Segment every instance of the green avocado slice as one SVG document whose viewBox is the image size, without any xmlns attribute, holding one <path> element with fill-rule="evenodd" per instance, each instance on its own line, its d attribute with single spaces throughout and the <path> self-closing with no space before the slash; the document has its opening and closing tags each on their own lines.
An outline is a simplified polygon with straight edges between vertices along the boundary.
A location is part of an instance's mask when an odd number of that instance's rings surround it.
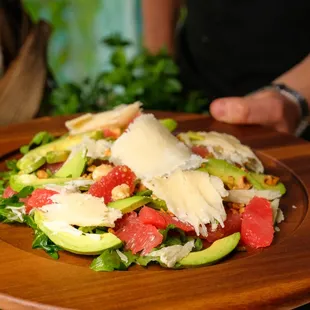
<svg viewBox="0 0 310 310">
<path fill-rule="evenodd" d="M 219 177 L 223 182 L 224 184 L 228 185 L 240 184 L 242 183 L 242 179 L 246 178 L 247 181 L 251 183 L 254 187 L 258 189 L 261 187 L 258 181 L 251 177 L 247 172 L 224 160 L 212 158 L 209 158 L 202 168 L 198 170 L 207 172 L 211 175 Z"/>
<path fill-rule="evenodd" d="M 84 233 L 80 235 L 68 232 L 62 231 L 57 231 L 50 229 L 52 228 L 47 227 L 44 215 L 41 211 L 35 211 L 34 215 L 34 219 L 37 225 L 42 232 L 46 234 L 55 244 L 59 246 L 65 250 L 76 254 L 91 255 L 96 255 L 101 254 L 104 250 L 112 248 L 118 248 L 122 246 L 122 241 L 113 234 L 112 233 L 94 234 L 84 234 Z M 69 230 L 78 230 L 74 228 L 70 225 L 67 226 Z"/>
<path fill-rule="evenodd" d="M 97 140 L 103 138 L 103 133 L 100 131 L 94 131 L 90 132 L 77 135 L 64 137 L 65 138 L 60 138 L 49 143 L 38 147 L 33 149 L 26 154 L 20 159 L 18 160 L 17 164 L 17 168 L 26 173 L 30 173 L 34 171 L 39 168 L 38 163 L 42 163 L 42 166 L 45 162 L 45 157 L 48 152 L 55 151 L 65 151 L 69 150 L 74 146 L 80 143 L 85 135 L 86 135 L 93 139 Z M 40 159 L 44 157 L 44 162 Z M 37 164 L 33 165 L 35 161 Z"/>
<path fill-rule="evenodd" d="M 286 188 L 284 184 L 280 182 L 279 182 L 275 185 L 269 185 L 265 183 L 265 179 L 266 175 L 264 174 L 259 174 L 251 172 L 247 173 L 251 176 L 251 178 L 256 180 L 260 185 L 262 190 L 276 190 L 280 192 L 283 196 L 286 192 Z"/>
<path fill-rule="evenodd" d="M 232 164 L 231 164 L 224 160 L 211 158 L 204 164 L 205 165 L 197 170 L 207 172 L 211 175 L 217 176 L 222 180 L 224 184 L 229 186 L 241 184 L 243 178 L 245 178 L 255 189 L 260 190 L 267 190 L 265 189 L 271 190 L 278 191 L 283 195 L 286 191 L 285 187 L 281 182 L 274 186 L 268 185 L 263 181 L 266 175 L 249 172 L 243 170 Z"/>
<path fill-rule="evenodd" d="M 84 170 L 87 160 L 87 150 L 85 149 L 81 149 L 83 150 L 78 151 L 73 157 L 68 159 L 63 165 L 55 174 L 54 176 L 57 178 L 66 178 L 68 177 L 77 178 L 81 176 Z"/>
<path fill-rule="evenodd" d="M 46 153 L 46 162 L 49 164 L 59 163 L 64 162 L 66 161 L 70 154 L 70 151 L 66 150 L 62 150 L 58 151 L 56 150 L 54 151 L 50 151 Z"/>
<path fill-rule="evenodd" d="M 239 242 L 240 238 L 240 233 L 238 232 L 223 238 L 216 241 L 208 248 L 204 250 L 190 253 L 186 257 L 179 261 L 179 265 L 182 267 L 192 267 L 205 265 L 209 265 L 217 262 L 226 256 L 234 250 L 237 246 Z"/>
<path fill-rule="evenodd" d="M 65 183 L 77 179 L 71 178 L 53 178 L 41 179 L 37 178 L 34 174 L 19 174 L 11 176 L 9 183 L 10 183 L 10 186 L 14 191 L 19 192 L 25 187 L 28 186 L 39 187 L 43 186 L 47 184 L 63 184 Z"/>
<path fill-rule="evenodd" d="M 124 213 L 128 213 L 143 206 L 148 203 L 152 202 L 152 198 L 148 197 L 140 196 L 133 196 L 131 197 L 114 201 L 109 203 L 108 206 L 119 210 L 124 214 Z"/>
</svg>

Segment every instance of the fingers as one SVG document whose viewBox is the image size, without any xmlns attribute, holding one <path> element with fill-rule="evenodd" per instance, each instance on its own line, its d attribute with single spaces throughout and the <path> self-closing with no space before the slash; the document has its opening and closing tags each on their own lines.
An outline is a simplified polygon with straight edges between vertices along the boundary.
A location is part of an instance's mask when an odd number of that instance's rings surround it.
<svg viewBox="0 0 310 310">
<path fill-rule="evenodd" d="M 281 102 L 276 98 L 264 96 L 261 95 L 257 96 L 253 95 L 254 96 L 242 97 L 234 97 L 218 99 L 213 102 L 210 107 L 210 111 L 212 116 L 217 120 L 228 123 L 235 124 L 260 124 L 269 125 L 273 124 L 277 122 L 281 119 L 282 115 L 282 111 Z"/>
</svg>

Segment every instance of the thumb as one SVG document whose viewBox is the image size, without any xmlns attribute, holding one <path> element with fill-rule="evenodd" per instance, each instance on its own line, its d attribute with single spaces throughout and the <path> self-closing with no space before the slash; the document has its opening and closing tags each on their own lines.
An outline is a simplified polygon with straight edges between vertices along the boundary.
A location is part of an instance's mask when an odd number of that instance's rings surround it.
<svg viewBox="0 0 310 310">
<path fill-rule="evenodd" d="M 274 116 L 272 105 L 264 98 L 255 98 L 248 96 L 250 97 L 231 97 L 218 99 L 212 102 L 210 108 L 211 115 L 217 120 L 220 121 L 233 124 L 267 124 L 274 123 L 276 120 Z"/>
</svg>

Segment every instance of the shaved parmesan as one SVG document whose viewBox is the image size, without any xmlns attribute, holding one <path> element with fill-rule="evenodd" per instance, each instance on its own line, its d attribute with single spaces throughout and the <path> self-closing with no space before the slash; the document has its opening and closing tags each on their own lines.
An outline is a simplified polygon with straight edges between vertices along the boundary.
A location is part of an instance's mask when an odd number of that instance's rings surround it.
<svg viewBox="0 0 310 310">
<path fill-rule="evenodd" d="M 116 140 L 111 148 L 111 154 L 110 161 L 117 165 L 127 165 L 140 179 L 150 179 L 161 176 L 168 175 L 177 169 L 188 170 L 200 167 L 203 161 L 201 157 L 193 154 L 190 149 L 181 142 L 174 136 L 151 114 L 146 114 L 139 117 L 129 126 L 127 131 Z"/>
<path fill-rule="evenodd" d="M 72 120 L 67 121 L 65 124 L 69 131 L 73 135 L 93 130 L 107 128 L 120 128 L 125 126 L 140 112 L 140 108 L 142 105 L 139 101 L 129 105 L 120 105 L 112 110 L 100 113 L 94 114 L 89 113 L 81 116 Z"/>
<path fill-rule="evenodd" d="M 85 193 L 67 193 L 63 194 L 56 194 L 51 197 L 53 204 L 44 206 L 40 209 L 45 213 L 45 217 L 47 221 L 55 221 L 62 222 L 73 225 L 84 226 L 100 226 L 113 227 L 116 220 L 122 217 L 121 211 L 106 206 L 103 198 L 99 198 Z"/>
<path fill-rule="evenodd" d="M 273 223 L 277 222 L 276 221 L 277 216 L 278 212 L 280 199 L 276 199 L 272 201 L 271 204 L 272 211 L 273 215 Z"/>
<path fill-rule="evenodd" d="M 46 189 L 53 190 L 59 193 L 73 193 L 80 192 L 79 188 L 82 187 L 87 187 L 93 184 L 94 182 L 93 180 L 81 179 L 79 180 L 75 180 L 67 182 L 63 185 L 53 184 L 47 184 L 43 186 Z"/>
<path fill-rule="evenodd" d="M 179 261 L 185 257 L 191 252 L 194 247 L 194 240 L 192 240 L 183 245 L 175 245 L 162 248 L 162 249 L 151 252 L 148 256 L 155 257 L 159 257 L 160 261 L 170 268 L 172 267 Z"/>
<path fill-rule="evenodd" d="M 283 220 L 284 222 L 285 217 L 284 219 L 284 215 L 283 212 L 279 207 L 278 210 L 276 218 L 276 223 L 278 224 L 282 222 Z"/>
<path fill-rule="evenodd" d="M 252 198 L 256 197 L 255 196 L 267 199 L 267 200 L 272 201 L 276 199 L 281 197 L 281 193 L 279 191 L 267 190 L 259 190 L 251 189 L 247 190 L 239 189 L 237 190 L 230 190 L 228 191 L 228 195 L 229 196 L 225 197 L 225 200 L 230 202 L 248 204 Z"/>
<path fill-rule="evenodd" d="M 181 221 L 191 224 L 195 229 L 196 234 L 199 235 L 207 236 L 207 230 L 205 225 L 211 223 L 213 228 L 217 227 L 219 222 L 222 227 L 226 218 L 226 214 L 221 195 L 222 190 L 217 190 L 213 185 L 210 177 L 207 173 L 198 171 L 185 171 L 177 170 L 168 177 L 156 178 L 144 184 L 152 190 L 156 197 L 162 199 L 166 202 L 168 210 L 174 214 Z"/>
<path fill-rule="evenodd" d="M 112 143 L 109 141 L 103 139 L 99 140 L 96 140 L 92 139 L 85 135 L 82 140 L 81 143 L 71 148 L 71 153 L 68 159 L 66 160 L 70 160 L 74 155 L 77 152 L 83 149 L 87 149 L 87 157 L 89 157 L 93 159 L 104 158 L 107 154 L 111 147 Z"/>
<path fill-rule="evenodd" d="M 237 138 L 233 136 L 228 134 L 211 131 L 211 132 L 194 132 L 196 139 L 190 139 L 191 133 L 183 133 L 179 134 L 180 139 L 186 144 L 190 147 L 194 145 L 201 145 L 207 147 L 208 151 L 217 159 L 222 159 L 234 164 L 238 164 L 242 166 L 246 166 L 250 169 L 254 171 L 259 173 L 263 173 L 264 169 L 263 165 L 261 162 L 251 149 L 251 148 L 247 146 L 242 144 Z"/>
</svg>

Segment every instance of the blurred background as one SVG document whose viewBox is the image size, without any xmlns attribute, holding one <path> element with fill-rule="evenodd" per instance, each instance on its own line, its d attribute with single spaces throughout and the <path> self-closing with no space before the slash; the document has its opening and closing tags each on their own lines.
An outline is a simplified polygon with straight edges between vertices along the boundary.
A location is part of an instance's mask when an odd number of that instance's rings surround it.
<svg viewBox="0 0 310 310">
<path fill-rule="evenodd" d="M 174 61 L 163 48 L 158 54 L 151 54 L 142 47 L 142 27 L 141 0 L 134 0 L 8 0 L 0 2 L 2 17 L 0 29 L 0 39 L 2 36 L 2 77 L 0 87 L 11 90 L 0 93 L 0 123 L 5 124 L 17 122 L 43 115 L 64 115 L 82 112 L 108 110 L 122 103 L 131 103 L 137 100 L 142 101 L 145 109 L 152 109 L 207 113 L 208 101 L 198 92 L 194 91 L 184 94 L 177 67 Z M 185 8 L 180 15 L 180 21 L 185 13 Z M 20 70 L 18 77 L 12 72 Z M 18 96 L 15 89 L 19 89 Z"/>
</svg>

